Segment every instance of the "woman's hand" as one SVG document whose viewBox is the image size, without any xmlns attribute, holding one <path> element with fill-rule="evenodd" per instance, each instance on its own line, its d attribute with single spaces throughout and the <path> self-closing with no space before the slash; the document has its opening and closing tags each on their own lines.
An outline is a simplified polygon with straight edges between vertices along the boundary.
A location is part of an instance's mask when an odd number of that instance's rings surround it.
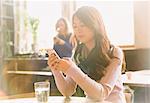
<svg viewBox="0 0 150 103">
<path fill-rule="evenodd" d="M 57 64 L 56 68 L 58 71 L 62 71 L 63 73 L 67 73 L 66 72 L 71 66 L 70 61 L 66 59 L 60 59 L 59 63 Z"/>
<path fill-rule="evenodd" d="M 60 60 L 60 58 L 55 51 L 56 50 L 51 49 L 49 50 L 48 51 L 48 56 L 49 54 L 48 59 L 48 64 L 51 70 L 57 70 L 56 67 Z"/>
<path fill-rule="evenodd" d="M 61 59 L 58 64 L 57 66 L 57 70 L 61 71 L 66 74 L 67 70 L 72 68 L 76 68 L 77 67 L 75 63 L 70 59 L 72 58 L 68 58 L 64 57 L 66 58 Z"/>
<path fill-rule="evenodd" d="M 55 70 L 62 71 L 63 73 L 67 73 L 65 72 L 75 63 L 69 58 L 62 58 L 64 59 L 59 58 L 59 57 L 55 51 L 55 50 L 52 49 L 48 51 L 48 56 L 49 54 L 48 60 L 48 64 L 51 69 L 51 70 Z"/>
</svg>

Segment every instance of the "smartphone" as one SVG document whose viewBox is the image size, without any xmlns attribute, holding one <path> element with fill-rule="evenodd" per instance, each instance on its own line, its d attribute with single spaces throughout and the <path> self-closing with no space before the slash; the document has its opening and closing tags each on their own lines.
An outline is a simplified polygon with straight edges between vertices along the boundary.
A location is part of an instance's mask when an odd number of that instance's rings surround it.
<svg viewBox="0 0 150 103">
<path fill-rule="evenodd" d="M 49 49 L 48 52 L 48 56 L 53 55 L 54 55 L 59 59 L 61 58 L 59 56 L 54 49 Z"/>
</svg>

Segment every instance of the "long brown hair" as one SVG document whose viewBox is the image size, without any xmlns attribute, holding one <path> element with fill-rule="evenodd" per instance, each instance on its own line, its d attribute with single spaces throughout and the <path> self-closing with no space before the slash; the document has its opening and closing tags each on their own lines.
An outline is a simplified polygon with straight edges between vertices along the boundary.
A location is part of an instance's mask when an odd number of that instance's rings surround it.
<svg viewBox="0 0 150 103">
<path fill-rule="evenodd" d="M 100 53 L 100 55 L 102 55 L 107 62 L 108 62 L 110 58 L 109 59 L 108 52 L 110 48 L 110 42 L 106 34 L 106 32 L 103 22 L 102 18 L 99 12 L 95 8 L 87 6 L 84 6 L 80 8 L 74 13 L 73 18 L 73 20 L 75 16 L 78 17 L 79 20 L 81 21 L 88 27 L 92 30 L 93 30 L 93 32 L 95 35 L 95 45 L 96 43 L 95 47 L 99 49 Z"/>
<path fill-rule="evenodd" d="M 108 65 L 112 56 L 110 55 L 110 51 L 111 45 L 109 39 L 108 39 L 104 24 L 102 18 L 102 17 L 98 10 L 93 7 L 85 6 L 84 6 L 80 8 L 73 14 L 72 22 L 73 21 L 75 16 L 85 25 L 93 31 L 95 38 L 94 36 L 95 42 L 95 48 L 96 48 L 98 53 L 100 57 L 100 60 L 104 61 L 106 65 L 107 64 Z M 104 69 L 100 69 L 101 71 L 99 72 L 103 73 L 105 71 Z M 84 52 L 84 50 L 81 50 L 81 52 Z M 85 53 L 80 53 L 83 54 Z"/>
</svg>

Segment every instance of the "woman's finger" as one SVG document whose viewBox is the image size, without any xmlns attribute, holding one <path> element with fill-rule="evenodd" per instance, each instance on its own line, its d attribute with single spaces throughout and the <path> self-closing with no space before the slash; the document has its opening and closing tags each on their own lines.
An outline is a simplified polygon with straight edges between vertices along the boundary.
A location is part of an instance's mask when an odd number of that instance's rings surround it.
<svg viewBox="0 0 150 103">
<path fill-rule="evenodd" d="M 50 66 L 53 66 L 57 61 L 58 60 L 56 56 L 52 57 L 49 57 L 49 62 Z"/>
<path fill-rule="evenodd" d="M 66 60 L 70 61 L 72 59 L 68 57 L 63 57 L 64 60 Z"/>
</svg>

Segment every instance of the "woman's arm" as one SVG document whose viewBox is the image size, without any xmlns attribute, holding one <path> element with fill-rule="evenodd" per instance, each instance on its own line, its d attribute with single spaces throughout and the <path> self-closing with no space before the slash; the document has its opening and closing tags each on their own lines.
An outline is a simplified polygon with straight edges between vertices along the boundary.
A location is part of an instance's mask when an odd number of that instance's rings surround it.
<svg viewBox="0 0 150 103">
<path fill-rule="evenodd" d="M 52 70 L 52 74 L 53 73 L 56 84 L 56 85 L 58 89 L 61 93 L 63 96 L 70 96 L 74 94 L 75 92 L 76 87 L 76 83 L 69 77 L 65 77 L 62 73 L 62 72 L 56 70 Z"/>
<path fill-rule="evenodd" d="M 122 52 L 119 48 L 115 48 L 117 49 L 113 52 L 117 53 L 114 55 L 117 55 L 118 59 L 117 58 L 113 58 L 110 63 L 106 68 L 107 71 L 106 72 L 105 76 L 101 79 L 99 83 L 98 83 L 90 78 L 79 69 L 76 65 L 72 63 L 71 67 L 65 71 L 61 70 L 64 72 L 70 77 L 85 91 L 89 97 L 95 99 L 95 100 L 99 100 L 103 101 L 109 94 L 113 88 L 116 83 L 116 82 L 118 79 L 119 75 L 121 75 L 121 64 L 123 56 Z M 62 63 L 62 65 L 66 65 L 64 64 Z"/>
<path fill-rule="evenodd" d="M 64 47 L 66 51 L 71 52 L 73 47 L 72 48 L 72 44 L 70 42 L 66 42 L 66 41 L 58 37 L 54 37 L 54 44 L 57 45 L 62 45 L 63 49 Z"/>
<path fill-rule="evenodd" d="M 73 94 L 75 92 L 76 84 L 70 77 L 65 77 L 62 73 L 61 71 L 55 70 L 57 69 L 56 66 L 57 66 L 56 64 L 61 60 L 54 50 L 52 49 L 50 50 L 48 50 L 48 56 L 49 54 L 48 60 L 48 64 L 54 76 L 54 77 L 57 87 L 61 93 L 65 96 L 69 96 Z"/>
</svg>

